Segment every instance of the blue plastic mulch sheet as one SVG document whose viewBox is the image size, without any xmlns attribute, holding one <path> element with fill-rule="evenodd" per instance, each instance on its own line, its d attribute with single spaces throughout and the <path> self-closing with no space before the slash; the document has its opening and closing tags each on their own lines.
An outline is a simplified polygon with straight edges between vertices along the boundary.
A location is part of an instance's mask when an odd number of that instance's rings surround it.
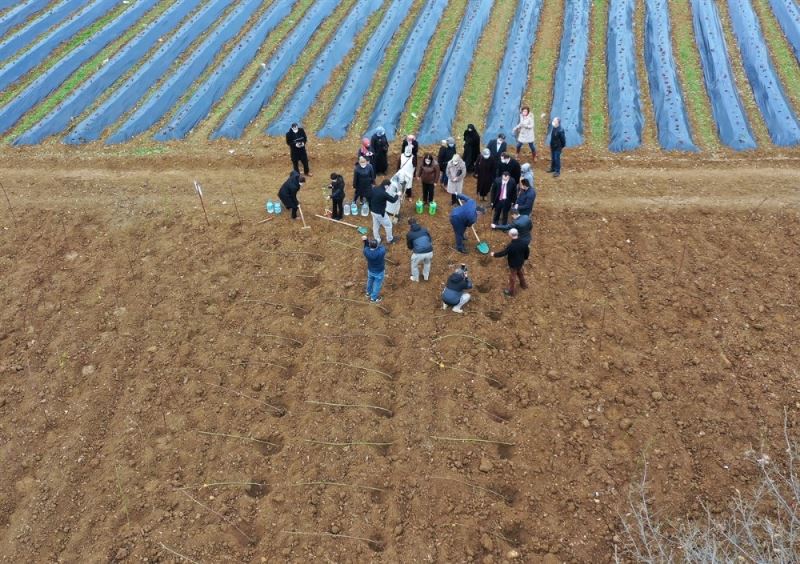
<svg viewBox="0 0 800 564">
<path fill-rule="evenodd" d="M 0 60 L 8 60 L 15 54 L 23 48 L 32 43 L 35 38 L 55 25 L 72 12 L 86 4 L 86 0 L 76 2 L 73 0 L 63 0 L 35 18 L 26 25 L 4 40 L 0 44 Z"/>
<path fill-rule="evenodd" d="M 391 141 L 395 138 L 402 112 L 411 93 L 411 87 L 414 83 L 424 58 L 424 53 L 439 24 L 448 2 L 447 0 L 429 0 L 420 13 L 410 33 L 400 51 L 400 56 L 389 75 L 386 85 L 369 122 L 368 131 L 372 132 L 379 126 L 384 127 L 387 139 Z"/>
<path fill-rule="evenodd" d="M 262 44 L 270 32 L 291 13 L 293 0 L 276 0 L 264 13 L 259 21 L 233 49 L 185 104 L 180 108 L 167 125 L 154 135 L 154 139 L 162 141 L 184 138 L 201 120 L 207 116 L 212 107 L 224 94 L 230 86 L 238 77 L 240 72 L 253 60 Z"/>
<path fill-rule="evenodd" d="M 369 17 L 380 7 L 380 3 L 373 0 L 359 0 L 350 12 L 338 26 L 335 34 L 317 58 L 301 84 L 293 91 L 283 110 L 264 131 L 270 135 L 279 135 L 285 132 L 293 122 L 302 122 L 302 118 L 307 114 L 318 94 L 328 82 L 332 73 L 342 62 L 353 46 L 353 39 L 366 25 Z"/>
<path fill-rule="evenodd" d="M 499 72 L 491 105 L 488 114 L 484 137 L 487 142 L 494 138 L 501 132 L 506 134 L 510 144 L 514 142 L 513 129 L 519 121 L 519 112 L 527 82 L 519 77 L 528 77 L 529 63 L 532 58 L 531 50 L 537 33 L 543 0 L 522 0 L 519 5 L 508 38 L 508 43 Z"/>
<path fill-rule="evenodd" d="M 794 0 L 770 0 L 770 4 L 773 12 L 793 50 L 796 58 L 800 63 L 800 8 Z"/>
<path fill-rule="evenodd" d="M 749 0 L 729 0 L 728 5 L 733 32 L 739 46 L 745 72 L 773 143 L 780 146 L 790 146 L 800 144 L 800 125 L 783 89 L 771 60 L 758 19 Z M 797 89 L 800 85 L 791 85 Z"/>
<path fill-rule="evenodd" d="M 371 82 L 383 59 L 388 45 L 413 3 L 413 0 L 394 0 L 384 14 L 383 19 L 368 41 L 362 52 L 357 59 L 348 75 L 324 124 L 317 134 L 320 137 L 326 137 L 336 139 L 344 137 L 358 110 L 368 89 L 374 86 Z"/>
<path fill-rule="evenodd" d="M 239 139 L 246 128 L 256 117 L 275 92 L 284 76 L 300 55 L 319 26 L 331 15 L 338 4 L 338 0 L 316 0 L 298 23 L 293 26 L 292 30 L 263 68 L 260 75 L 247 91 L 242 98 L 212 135 L 212 139 L 225 138 Z"/>
<path fill-rule="evenodd" d="M 63 140 L 68 144 L 86 143 L 99 139 L 105 129 L 138 103 L 150 87 L 160 80 L 169 69 L 172 64 L 217 18 L 222 11 L 230 4 L 231 0 L 211 0 L 183 24 L 178 30 L 162 43 L 159 47 L 131 76 L 74 128 Z"/>
<path fill-rule="evenodd" d="M 736 150 L 754 149 L 756 144 L 746 116 L 745 111 L 736 86 L 731 67 L 719 16 L 714 2 L 710 0 L 691 0 L 694 32 L 702 64 L 704 78 L 719 136 L 722 143 Z"/>
<path fill-rule="evenodd" d="M 659 143 L 664 150 L 698 151 L 691 136 L 687 112 L 677 75 L 675 62 L 672 49 L 671 28 L 667 0 L 646 0 L 644 55 L 658 135 Z"/>
<path fill-rule="evenodd" d="M 463 19 L 445 55 L 432 97 L 421 126 L 419 136 L 419 144 L 430 144 L 452 135 L 452 127 L 458 104 L 470 67 L 468 62 L 472 61 L 482 32 L 488 22 L 494 0 L 470 0 Z"/>
<path fill-rule="evenodd" d="M 559 59 L 553 87 L 553 99 L 550 118 L 559 117 L 564 130 L 568 147 L 583 144 L 583 122 L 582 101 L 585 67 L 588 51 L 589 27 L 591 4 L 590 0 L 566 1 Z M 553 126 L 548 125 L 547 143 L 549 141 L 549 133 Z"/>
<path fill-rule="evenodd" d="M 37 144 L 47 137 L 60 132 L 67 128 L 72 120 L 89 106 L 108 88 L 148 52 L 162 36 L 168 33 L 184 18 L 200 4 L 201 0 L 178 0 L 151 23 L 103 65 L 97 73 L 89 78 L 61 102 L 44 118 L 14 141 L 14 145 Z"/>
<path fill-rule="evenodd" d="M 608 79 L 607 89 L 609 118 L 609 150 L 613 152 L 629 151 L 638 148 L 642 142 L 642 131 L 644 120 L 641 107 L 640 88 L 638 80 L 635 38 L 633 30 L 635 5 L 633 0 L 611 0 L 609 7 L 607 35 L 607 67 Z"/>
<path fill-rule="evenodd" d="M 28 50 L 24 56 L 8 63 L 0 69 L 0 90 L 4 90 L 45 59 L 55 49 L 63 42 L 67 41 L 81 30 L 92 25 L 97 20 L 101 18 L 118 4 L 116 0 L 95 0 L 92 4 L 75 14 L 67 21 L 59 25 Z"/>
<path fill-rule="evenodd" d="M 8 104 L 0 110 L 0 132 L 5 132 L 17 122 L 23 114 L 45 98 L 59 86 L 74 72 L 83 64 L 120 36 L 133 25 L 149 10 L 158 4 L 159 0 L 139 0 L 119 15 L 111 22 L 62 58 L 51 67 L 41 74 L 24 89 Z"/>
<path fill-rule="evenodd" d="M 0 16 L 0 37 L 4 36 L 12 28 L 26 21 L 31 15 L 47 6 L 50 0 L 28 0 L 27 2 L 19 3 L 16 7 L 1 15 Z M 15 2 L 10 4 L 17 4 Z"/>
</svg>

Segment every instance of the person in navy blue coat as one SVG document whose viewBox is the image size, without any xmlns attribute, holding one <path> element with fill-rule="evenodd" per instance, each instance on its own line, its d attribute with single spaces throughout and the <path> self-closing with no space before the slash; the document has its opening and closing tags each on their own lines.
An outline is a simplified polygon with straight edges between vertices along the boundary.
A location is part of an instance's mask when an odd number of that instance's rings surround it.
<svg viewBox="0 0 800 564">
<path fill-rule="evenodd" d="M 363 253 L 367 263 L 368 272 L 367 277 L 366 294 L 372 303 L 378 303 L 382 301 L 380 294 L 385 275 L 385 262 L 386 248 L 378 243 L 375 239 L 369 239 L 365 236 L 362 237 L 364 246 Z"/>
<path fill-rule="evenodd" d="M 516 203 L 513 207 L 522 215 L 532 215 L 532 210 L 537 195 L 535 189 L 530 184 L 528 179 L 523 178 L 519 187 L 517 197 Z"/>
<path fill-rule="evenodd" d="M 449 219 L 455 235 L 455 246 L 457 251 L 463 254 L 468 254 L 464 244 L 464 236 L 467 228 L 475 224 L 478 218 L 478 214 L 482 214 L 485 210 L 483 207 L 477 206 L 474 200 L 463 194 L 458 194 L 458 198 L 462 205 L 453 208 L 450 214 Z"/>
</svg>

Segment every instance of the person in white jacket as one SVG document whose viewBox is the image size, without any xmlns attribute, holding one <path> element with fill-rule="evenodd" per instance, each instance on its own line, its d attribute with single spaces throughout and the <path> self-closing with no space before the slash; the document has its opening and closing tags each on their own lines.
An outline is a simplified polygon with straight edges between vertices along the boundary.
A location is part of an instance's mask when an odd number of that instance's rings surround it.
<svg viewBox="0 0 800 564">
<path fill-rule="evenodd" d="M 463 186 L 466 175 L 466 164 L 456 152 L 448 163 L 446 168 L 446 172 L 448 180 L 447 182 L 446 191 L 451 194 L 451 205 L 457 205 L 458 201 L 458 195 L 463 192 Z"/>
<path fill-rule="evenodd" d="M 532 154 L 532 159 L 535 163 L 536 155 L 535 138 L 534 123 L 534 119 L 530 112 L 529 106 L 525 106 L 521 109 L 519 122 L 513 129 L 514 134 L 517 139 L 516 152 L 518 159 L 523 145 L 527 144 L 531 150 Z"/>
<path fill-rule="evenodd" d="M 407 145 L 400 157 L 399 164 L 399 169 L 391 179 L 390 185 L 387 189 L 387 193 L 393 196 L 398 196 L 397 202 L 387 203 L 386 210 L 387 214 L 391 216 L 393 223 L 397 224 L 402 204 L 402 200 L 404 191 L 409 201 L 411 198 L 411 193 L 415 169 L 414 164 L 413 150 L 411 145 Z"/>
</svg>

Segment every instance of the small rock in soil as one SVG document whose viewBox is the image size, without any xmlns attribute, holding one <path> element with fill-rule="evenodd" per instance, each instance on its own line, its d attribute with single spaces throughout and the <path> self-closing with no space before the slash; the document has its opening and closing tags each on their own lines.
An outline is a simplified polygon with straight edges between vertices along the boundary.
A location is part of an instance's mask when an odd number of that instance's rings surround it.
<svg viewBox="0 0 800 564">
<path fill-rule="evenodd" d="M 547 376 L 549 380 L 554 381 L 556 381 L 560 379 L 560 374 L 555 370 L 550 369 L 547 373 Z"/>
<path fill-rule="evenodd" d="M 94 365 L 85 365 L 87 366 L 83 366 L 82 371 L 81 370 L 83 376 L 87 376 L 92 375 L 95 371 L 96 369 Z"/>
<path fill-rule="evenodd" d="M 663 395 L 662 392 L 658 391 L 653 391 L 651 395 L 651 398 L 652 396 L 653 400 L 660 401 L 663 399 Z"/>
<path fill-rule="evenodd" d="M 482 459 L 479 466 L 479 470 L 483 472 L 489 472 L 493 470 L 493 466 L 490 460 L 486 458 L 482 458 Z"/>
<path fill-rule="evenodd" d="M 619 423 L 619 428 L 624 431 L 626 431 L 630 429 L 632 425 L 632 421 L 627 418 L 623 418 Z"/>
<path fill-rule="evenodd" d="M 492 552 L 494 548 L 494 546 L 493 542 L 491 538 L 488 534 L 484 533 L 481 538 L 481 544 L 485 550 Z"/>
</svg>

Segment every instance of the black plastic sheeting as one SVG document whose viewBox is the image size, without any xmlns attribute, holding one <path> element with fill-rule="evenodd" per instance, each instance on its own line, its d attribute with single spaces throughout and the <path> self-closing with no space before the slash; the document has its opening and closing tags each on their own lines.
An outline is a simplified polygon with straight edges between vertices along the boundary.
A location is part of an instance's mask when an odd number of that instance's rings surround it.
<svg viewBox="0 0 800 564">
<path fill-rule="evenodd" d="M 256 117 L 275 92 L 288 70 L 300 56 L 316 30 L 331 15 L 338 4 L 338 0 L 316 0 L 300 21 L 293 26 L 290 34 L 286 37 L 266 64 L 258 77 L 227 117 L 211 136 L 212 139 L 226 138 L 239 139 L 246 128 Z"/>
<path fill-rule="evenodd" d="M 794 0 L 770 0 L 770 2 L 773 12 L 793 50 L 796 58 L 800 63 L 800 9 Z"/>
<path fill-rule="evenodd" d="M 346 79 L 324 124 L 317 134 L 320 137 L 325 137 L 337 139 L 344 137 L 358 110 L 368 89 L 373 86 L 372 80 L 380 65 L 385 55 L 387 46 L 405 18 L 414 0 L 394 0 L 384 15 L 382 20 L 375 31 L 369 39 Z"/>
<path fill-rule="evenodd" d="M 9 30 L 22 23 L 36 12 L 48 6 L 49 0 L 29 0 L 8 11 L 0 16 L 0 37 L 4 36 Z"/>
<path fill-rule="evenodd" d="M 702 64 L 704 78 L 719 136 L 722 143 L 736 150 L 752 149 L 757 146 L 746 117 L 745 111 L 735 83 L 721 24 L 715 3 L 711 0 L 691 0 L 694 32 Z"/>
<path fill-rule="evenodd" d="M 136 110 L 119 130 L 107 139 L 107 144 L 111 144 L 123 142 L 148 129 L 166 114 L 174 106 L 197 79 L 214 60 L 224 44 L 235 37 L 258 7 L 258 2 L 249 0 L 239 4 L 205 40 L 200 46 L 191 53 L 180 67 L 143 103 Z M 218 68 L 192 98 L 196 99 L 201 91 L 205 93 L 210 80 L 221 76 Z M 203 28 L 207 27 L 209 19 L 204 16 L 202 24 Z M 221 89 L 215 95 L 219 97 L 225 92 Z M 214 103 L 210 98 L 207 102 L 209 107 Z M 235 74 L 230 80 L 235 80 Z M 270 17 L 271 12 L 265 15 Z"/>
<path fill-rule="evenodd" d="M 666 150 L 698 151 L 691 136 L 687 112 L 677 75 L 675 62 L 672 49 L 671 28 L 667 0 L 646 0 L 646 4 L 644 54 L 659 141 L 662 148 Z"/>
<path fill-rule="evenodd" d="M 635 5 L 634 0 L 611 0 L 609 6 L 607 36 L 607 90 L 609 117 L 609 150 L 613 152 L 629 151 L 638 148 L 642 142 L 642 131 L 644 120 L 641 107 L 640 90 L 637 72 L 637 61 L 634 30 L 634 15 Z"/>
<path fill-rule="evenodd" d="M 39 143 L 49 136 L 59 133 L 68 127 L 72 119 L 82 113 L 99 96 L 124 74 L 156 44 L 159 38 L 168 33 L 200 4 L 201 0 L 178 0 L 138 34 L 103 65 L 100 70 L 75 89 L 44 118 L 14 141 L 14 145 L 26 145 Z"/>
<path fill-rule="evenodd" d="M 519 112 L 527 82 L 519 77 L 528 77 L 529 62 L 532 58 L 531 50 L 537 33 L 543 0 L 522 0 L 518 7 L 508 39 L 508 43 L 499 72 L 491 105 L 488 113 L 486 126 L 484 130 L 484 138 L 487 142 L 496 137 L 498 133 L 505 133 L 510 146 L 514 140 L 513 131 L 519 120 Z"/>
<path fill-rule="evenodd" d="M 575 0 L 566 2 L 563 23 L 563 31 L 559 57 L 553 89 L 553 99 L 550 120 L 559 116 L 568 147 L 583 144 L 583 122 L 582 101 L 585 67 L 588 54 L 589 23 L 591 4 L 590 0 Z M 549 132 L 552 126 L 548 125 L 547 143 L 549 143 Z"/>
<path fill-rule="evenodd" d="M 32 82 L 16 97 L 0 111 L 0 132 L 5 132 L 9 129 L 19 120 L 21 116 L 59 87 L 64 81 L 84 63 L 93 57 L 109 44 L 115 40 L 136 23 L 146 12 L 158 4 L 159 0 L 139 0 L 119 15 L 105 27 L 94 34 L 40 75 Z"/>
<path fill-rule="evenodd" d="M 459 98 L 463 90 L 479 39 L 489 19 L 494 0 L 470 0 L 461 23 L 445 54 L 434 91 L 420 129 L 419 144 L 430 144 L 452 135 L 452 126 L 456 114 Z"/>
<path fill-rule="evenodd" d="M 758 105 L 766 124 L 772 141 L 775 145 L 788 146 L 800 144 L 800 125 L 794 112 L 791 107 L 772 63 L 759 22 L 750 2 L 746 0 L 729 0 L 728 4 L 733 33 L 737 40 L 742 57 L 744 69 Z M 797 89 L 800 85 L 792 85 Z"/>
<path fill-rule="evenodd" d="M 342 62 L 353 46 L 353 38 L 366 26 L 368 18 L 380 7 L 380 3 L 373 0 L 358 0 L 354 7 L 338 26 L 331 40 L 317 58 L 301 84 L 294 91 L 282 111 L 264 131 L 269 135 L 279 135 L 285 133 L 293 122 L 302 122 L 303 117 L 307 114 L 318 94 L 328 82 L 332 73 Z"/>
<path fill-rule="evenodd" d="M 401 54 L 391 71 L 384 90 L 370 119 L 368 132 L 373 132 L 379 126 L 384 127 L 387 139 L 391 141 L 396 136 L 402 112 L 411 93 L 411 87 L 414 83 L 424 58 L 425 50 L 438 26 L 447 5 L 448 0 L 429 0 L 420 13 L 400 52 Z"/>
<path fill-rule="evenodd" d="M 99 139 L 106 128 L 141 101 L 151 87 L 166 74 L 175 59 L 179 58 L 193 42 L 207 30 L 230 4 L 232 0 L 213 0 L 197 12 L 170 37 L 120 86 L 67 136 L 63 141 L 69 144 L 83 143 Z M 164 108 L 160 114 L 154 106 L 153 96 L 141 104 L 122 128 L 107 139 L 107 143 L 121 142 L 131 138 L 139 131 L 135 126 L 140 126 L 144 130 L 157 121 L 171 106 L 171 102 L 164 100 Z M 246 10 L 247 3 L 243 3 L 235 12 L 231 13 L 224 23 L 215 29 L 206 40 L 203 45 L 216 42 L 221 36 L 226 37 L 220 30 L 236 15 L 241 18 L 228 33 L 228 37 L 234 36 L 250 14 Z M 197 54 L 203 51 L 202 46 L 190 54 L 187 60 L 194 60 Z M 213 57 L 217 48 L 215 43 L 212 52 L 207 55 L 209 59 Z M 251 0 L 249 4 L 254 11 L 256 7 Z M 139 123 L 136 119 L 142 119 L 145 123 Z M 168 80 L 173 81 L 174 74 Z"/>
<path fill-rule="evenodd" d="M 71 0 L 64 0 L 38 16 L 25 26 L 0 43 L 0 60 L 8 60 L 21 49 L 31 43 L 35 38 L 55 25 L 86 2 L 75 2 Z"/>
<path fill-rule="evenodd" d="M 3 66 L 0 70 L 0 91 L 4 90 L 41 62 L 57 47 L 63 42 L 67 41 L 81 30 L 91 25 L 117 5 L 116 0 L 97 0 L 74 15 L 67 21 L 60 25 L 44 37 L 27 51 L 24 56 Z"/>
<path fill-rule="evenodd" d="M 291 13 L 293 0 L 277 0 L 268 8 L 259 21 L 233 49 L 224 60 L 195 92 L 187 103 L 183 105 L 165 127 L 155 134 L 154 139 L 162 141 L 184 138 L 196 124 L 206 117 L 214 104 L 219 100 L 238 77 L 242 70 L 254 59 L 267 36 L 279 23 Z M 218 48 L 222 48 L 222 42 L 218 42 Z"/>
</svg>

